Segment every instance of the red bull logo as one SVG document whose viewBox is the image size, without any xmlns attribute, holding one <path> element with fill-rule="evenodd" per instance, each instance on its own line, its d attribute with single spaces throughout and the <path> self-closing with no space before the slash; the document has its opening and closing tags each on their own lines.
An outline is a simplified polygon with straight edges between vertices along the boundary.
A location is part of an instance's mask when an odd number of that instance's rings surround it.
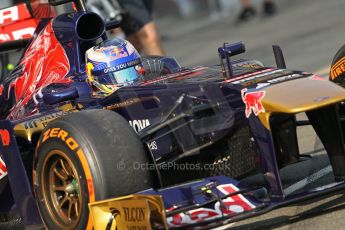
<svg viewBox="0 0 345 230">
<path fill-rule="evenodd" d="M 4 129 L 0 129 L 0 133 L 2 145 L 5 146 L 9 146 L 10 144 L 10 135 L 8 130 Z"/>
<path fill-rule="evenodd" d="M 123 57 L 127 57 L 128 56 L 128 52 L 126 51 L 124 47 L 114 47 L 114 49 L 110 51 L 110 58 L 111 60 L 115 60 Z"/>
<path fill-rule="evenodd" d="M 249 92 L 247 94 L 247 88 L 245 88 L 241 90 L 241 94 L 243 102 L 244 102 L 246 107 L 245 110 L 245 114 L 248 119 L 252 112 L 253 112 L 256 117 L 259 113 L 260 113 L 265 111 L 261 101 L 265 95 L 265 91 L 261 91 Z"/>
<path fill-rule="evenodd" d="M 216 202 L 212 208 L 199 208 L 191 210 L 187 212 L 180 213 L 167 218 L 167 222 L 170 227 L 178 227 L 182 226 L 186 224 L 193 224 L 204 221 L 208 221 L 213 219 L 220 218 L 226 216 L 232 217 L 243 212 L 249 211 L 255 208 L 255 205 L 253 204 L 242 195 L 238 193 L 237 195 L 233 195 L 221 201 Z M 222 194 L 228 195 L 236 192 L 240 190 L 234 185 L 232 184 L 225 184 L 217 186 L 217 188 Z M 167 211 L 173 211 L 178 206 L 174 206 Z"/>
</svg>

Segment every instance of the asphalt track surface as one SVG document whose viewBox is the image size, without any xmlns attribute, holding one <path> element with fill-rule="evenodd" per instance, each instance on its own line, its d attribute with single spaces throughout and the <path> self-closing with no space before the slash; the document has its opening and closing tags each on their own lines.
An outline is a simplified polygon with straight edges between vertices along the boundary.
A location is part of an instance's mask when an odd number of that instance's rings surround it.
<svg viewBox="0 0 345 230">
<path fill-rule="evenodd" d="M 163 38 L 163 43 L 168 55 L 173 56 L 183 65 L 218 64 L 217 48 L 225 42 L 229 43 L 243 41 L 246 45 L 247 52 L 238 57 L 258 59 L 268 66 L 275 66 L 271 45 L 276 44 L 280 45 L 283 50 L 288 69 L 298 69 L 319 74 L 326 78 L 329 72 L 329 68 L 334 54 L 345 42 L 345 0 L 279 0 L 277 1 L 279 11 L 275 17 L 265 18 L 260 15 L 261 7 L 261 1 L 254 1 L 259 11 L 258 17 L 247 23 L 236 23 L 236 16 L 239 10 L 239 4 L 234 2 L 232 7 L 218 15 L 213 15 L 212 18 L 207 15 L 184 19 L 177 18 L 168 16 L 157 21 Z M 345 229 L 345 197 L 343 191 L 331 196 L 314 199 L 275 210 L 267 214 L 249 219 L 217 229 L 226 229 L 230 228 L 239 229 L 339 229 Z M 321 173 L 322 175 L 314 180 L 314 184 L 321 184 L 331 178 L 331 172 L 325 163 L 325 158 L 322 158 L 322 146 L 311 129 L 307 127 L 298 128 L 299 143 L 301 152 L 314 154 L 316 160 L 308 163 L 308 177 L 315 177 Z M 306 179 L 301 177 L 296 179 L 295 186 L 305 186 Z M 286 175 L 292 175 L 296 172 L 296 168 L 290 168 Z M 303 113 L 297 117 L 303 119 Z M 292 191 L 295 187 L 291 187 Z"/>
</svg>

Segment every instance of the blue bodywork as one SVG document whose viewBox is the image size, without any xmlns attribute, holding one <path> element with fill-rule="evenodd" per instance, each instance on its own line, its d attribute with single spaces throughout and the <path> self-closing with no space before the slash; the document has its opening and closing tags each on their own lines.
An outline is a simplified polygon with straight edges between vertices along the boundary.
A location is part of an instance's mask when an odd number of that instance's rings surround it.
<svg viewBox="0 0 345 230">
<path fill-rule="evenodd" d="M 241 219 L 266 212 L 274 208 L 309 197 L 344 188 L 344 182 L 342 181 L 321 188 L 286 196 L 280 175 L 280 170 L 283 166 L 297 162 L 277 159 L 277 144 L 272 130 L 267 129 L 258 116 L 252 114 L 247 118 L 245 114 L 246 106 L 243 100 L 242 92 L 244 88 L 250 92 L 257 92 L 260 82 L 296 75 L 292 80 L 310 78 L 314 75 L 305 72 L 265 67 L 255 60 L 230 60 L 231 56 L 244 52 L 244 44 L 226 45 L 219 48 L 218 53 L 223 63 L 219 66 L 204 67 L 200 66 L 184 68 L 179 66 L 175 59 L 170 57 L 158 58 L 165 68 L 159 72 L 141 80 L 139 84 L 122 88 L 105 98 L 94 97 L 90 87 L 85 81 L 86 77 L 84 55 L 85 51 L 101 39 L 106 39 L 105 30 L 106 26 L 97 15 L 87 12 L 61 14 L 53 20 L 52 26 L 56 37 L 66 53 L 70 67 L 67 76 L 73 80 L 67 84 L 52 84 L 42 89 L 41 96 L 25 105 L 25 111 L 16 119 L 7 118 L 0 121 L 0 130 L 8 130 L 10 134 L 10 146 L 0 146 L 0 156 L 6 164 L 8 176 L 0 181 L 0 212 L 18 211 L 25 225 L 33 225 L 42 224 L 32 189 L 31 165 L 23 159 L 28 156 L 32 156 L 42 130 L 35 130 L 39 123 L 45 125 L 51 120 L 79 110 L 92 109 L 106 109 L 115 111 L 125 117 L 133 127 L 144 144 L 148 146 L 147 150 L 156 166 L 172 162 L 194 159 L 209 154 L 216 156 L 224 147 L 224 140 L 241 127 L 248 127 L 247 138 L 254 143 L 255 163 L 251 169 L 235 179 L 227 175 L 197 177 L 180 184 L 184 179 L 174 177 L 171 183 L 166 181 L 167 176 L 157 168 L 156 172 L 160 187 L 143 191 L 142 194 L 154 194 L 162 195 L 167 209 L 177 206 L 172 211 L 176 213 L 201 207 L 226 198 L 218 195 L 216 187 L 230 183 L 240 190 L 235 195 L 241 194 L 255 206 L 252 210 L 231 216 L 224 215 L 221 219 L 224 223 Z M 333 170 L 338 178 L 345 177 L 345 173 L 342 168 L 345 153 L 343 148 L 338 154 L 329 153 Z M 263 180 L 260 186 L 247 183 L 243 178 L 254 171 L 262 176 Z M 217 196 L 211 198 L 202 193 L 193 193 L 203 187 L 209 189 Z M 31 132 L 29 136 L 21 135 L 17 128 L 21 125 Z M 49 24 L 50 20 L 43 20 L 37 29 L 36 35 Z M 7 79 L 15 79 L 17 73 L 15 71 Z M 75 110 L 65 110 L 65 106 L 72 106 Z M 89 31 L 85 26 L 99 28 Z M 150 148 L 154 142 L 157 148 Z M 325 148 L 331 152 L 333 147 Z M 288 81 L 284 79 L 276 84 Z M 268 85 L 259 89 L 264 90 Z M 333 163 L 340 159 L 340 163 Z M 94 24 L 88 25 L 91 20 Z"/>
</svg>

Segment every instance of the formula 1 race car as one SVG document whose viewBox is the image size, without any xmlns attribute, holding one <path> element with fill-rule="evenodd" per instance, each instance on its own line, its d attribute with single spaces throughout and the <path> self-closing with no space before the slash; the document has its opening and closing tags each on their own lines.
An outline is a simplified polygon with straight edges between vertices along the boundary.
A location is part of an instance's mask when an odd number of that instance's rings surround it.
<svg viewBox="0 0 345 230">
<path fill-rule="evenodd" d="M 141 58 L 143 71 L 139 80 L 121 86 L 105 97 L 98 94 L 88 75 L 90 70 L 85 55 L 86 50 L 108 40 L 106 31 L 118 25 L 112 22 L 105 23 L 101 17 L 87 10 L 84 0 L 73 0 L 76 11 L 39 20 L 32 38 L 6 32 L 27 20 L 37 23 L 29 3 L 0 10 L 1 31 L 6 35 L 0 46 L 1 52 L 22 48 L 23 54 L 18 65 L 6 76 L 0 76 L 0 229 L 12 229 L 16 227 L 60 229 L 141 229 L 210 228 L 264 213 L 283 205 L 345 188 L 345 155 L 343 127 L 341 123 L 342 103 L 345 99 L 345 89 L 316 75 L 301 71 L 287 70 L 280 47 L 273 46 L 277 67 L 265 67 L 260 61 L 247 59 L 232 60 L 234 56 L 245 52 L 244 43 L 224 44 L 217 49 L 221 65 L 181 67 L 173 57 L 150 56 Z M 297 127 L 307 125 L 312 127 L 324 146 L 324 154 L 314 156 L 300 154 Z M 321 157 L 321 162 L 316 169 L 307 170 L 307 165 Z M 72 0 L 49 0 L 51 6 L 65 4 Z M 111 49 L 111 55 L 127 56 L 123 49 Z M 305 114 L 305 120 L 296 119 L 301 114 Z M 118 66 L 125 70 L 129 66 Z M 20 30 L 22 35 L 28 32 Z"/>
</svg>

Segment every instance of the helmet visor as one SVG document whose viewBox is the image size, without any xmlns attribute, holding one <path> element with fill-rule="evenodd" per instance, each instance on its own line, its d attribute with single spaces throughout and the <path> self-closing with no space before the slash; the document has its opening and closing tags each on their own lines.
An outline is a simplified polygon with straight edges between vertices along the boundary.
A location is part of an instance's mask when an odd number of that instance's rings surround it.
<svg viewBox="0 0 345 230">
<path fill-rule="evenodd" d="M 98 76 L 94 76 L 94 78 L 98 83 L 108 85 L 129 85 L 139 81 L 139 74 L 135 67 L 133 66 L 134 67 L 127 68 L 119 71 L 106 73 Z"/>
</svg>

